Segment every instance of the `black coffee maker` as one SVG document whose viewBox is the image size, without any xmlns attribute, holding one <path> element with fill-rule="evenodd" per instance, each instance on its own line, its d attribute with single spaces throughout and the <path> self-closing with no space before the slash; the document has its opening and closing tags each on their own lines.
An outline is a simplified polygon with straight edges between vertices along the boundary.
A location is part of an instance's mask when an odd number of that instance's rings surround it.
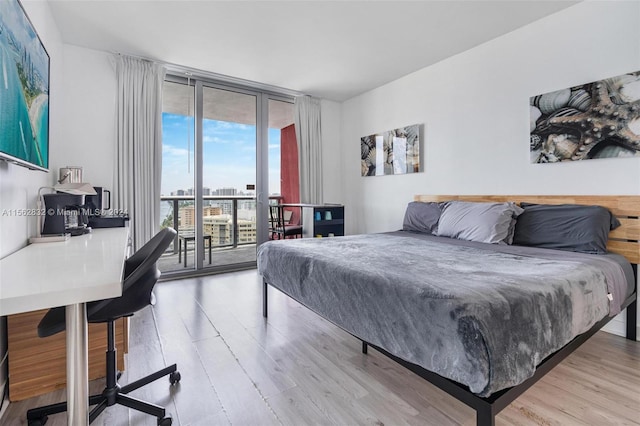
<svg viewBox="0 0 640 426">
<path fill-rule="evenodd" d="M 73 236 L 80 235 L 90 232 L 90 228 L 87 228 L 87 220 L 86 209 L 84 205 L 84 196 L 61 193 L 44 194 L 44 221 L 42 235 L 58 235 L 68 233 Z"/>
</svg>

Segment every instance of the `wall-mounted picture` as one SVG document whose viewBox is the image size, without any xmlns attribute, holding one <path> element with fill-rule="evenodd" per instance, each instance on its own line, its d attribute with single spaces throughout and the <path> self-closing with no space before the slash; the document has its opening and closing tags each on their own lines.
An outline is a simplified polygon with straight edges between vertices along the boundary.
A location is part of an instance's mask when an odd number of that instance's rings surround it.
<svg viewBox="0 0 640 426">
<path fill-rule="evenodd" d="M 373 176 L 416 173 L 421 171 L 419 125 L 417 124 L 367 136 L 361 138 L 361 176 Z"/>
<path fill-rule="evenodd" d="M 545 163 L 603 158 L 640 156 L 640 71 L 634 72 L 536 96 L 530 98 L 530 150 L 532 163 Z"/>
<path fill-rule="evenodd" d="M 49 115 L 49 56 L 21 5 L 17 0 L 1 0 L 0 5 L 0 158 L 34 169 L 48 170 Z"/>
</svg>

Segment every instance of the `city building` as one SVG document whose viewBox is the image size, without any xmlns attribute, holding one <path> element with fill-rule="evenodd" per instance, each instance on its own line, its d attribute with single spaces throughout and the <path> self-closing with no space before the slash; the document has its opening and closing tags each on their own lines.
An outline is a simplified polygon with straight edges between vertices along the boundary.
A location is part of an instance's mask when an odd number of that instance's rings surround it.
<svg viewBox="0 0 640 426">
<path fill-rule="evenodd" d="M 179 208 L 179 222 L 181 229 L 189 227 L 193 228 L 195 225 L 195 209 L 193 205 L 185 206 Z M 221 208 L 216 206 L 204 206 L 203 209 L 203 216 L 206 217 L 219 215 L 223 213 Z"/>
<path fill-rule="evenodd" d="M 206 235 L 211 235 L 212 246 L 223 246 L 233 244 L 233 217 L 227 214 L 209 216 L 203 217 L 203 233 Z M 237 219 L 238 229 L 238 244 L 256 243 L 256 222 L 243 219 Z"/>
</svg>

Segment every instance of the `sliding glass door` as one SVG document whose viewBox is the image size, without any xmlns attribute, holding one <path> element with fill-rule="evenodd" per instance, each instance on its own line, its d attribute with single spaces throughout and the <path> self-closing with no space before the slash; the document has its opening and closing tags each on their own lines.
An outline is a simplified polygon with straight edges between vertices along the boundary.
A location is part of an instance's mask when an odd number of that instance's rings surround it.
<svg viewBox="0 0 640 426">
<path fill-rule="evenodd" d="M 256 131 L 257 95 L 209 86 L 203 86 L 202 93 L 203 114 L 202 121 L 202 218 L 201 227 L 207 253 L 203 266 L 216 265 L 232 265 L 256 262 L 257 223 L 256 204 L 256 153 L 257 135 Z M 209 254 L 209 245 L 213 248 L 213 260 Z"/>
<path fill-rule="evenodd" d="M 268 238 L 267 203 L 281 200 L 281 167 L 280 146 L 282 129 L 289 126 L 288 132 L 293 135 L 293 106 L 290 98 L 273 95 L 246 88 L 226 85 L 204 79 L 189 77 L 169 76 L 165 82 L 163 128 L 163 176 L 161 204 L 163 208 L 162 225 L 175 227 L 179 231 L 175 244 L 161 260 L 160 265 L 163 272 L 185 275 L 207 271 L 215 272 L 255 267 L 257 246 Z"/>
</svg>

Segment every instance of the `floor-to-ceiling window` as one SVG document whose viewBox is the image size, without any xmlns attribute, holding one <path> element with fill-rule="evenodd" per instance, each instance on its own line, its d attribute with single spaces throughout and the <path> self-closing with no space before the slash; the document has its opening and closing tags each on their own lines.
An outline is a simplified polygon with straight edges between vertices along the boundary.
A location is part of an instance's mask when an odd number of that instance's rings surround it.
<svg viewBox="0 0 640 426">
<path fill-rule="evenodd" d="M 283 178 L 291 174 L 295 164 L 295 182 L 297 182 L 297 147 L 294 160 L 291 145 L 291 134 L 295 146 L 295 132 L 293 128 L 293 106 L 291 98 L 263 92 L 250 88 L 227 85 L 190 76 L 169 76 L 165 82 L 163 97 L 163 161 L 161 197 L 161 226 L 172 226 L 179 232 L 174 243 L 160 261 L 160 269 L 164 272 L 182 274 L 223 271 L 255 266 L 257 246 L 268 238 L 267 203 L 282 201 L 283 190 L 289 193 L 296 192 L 296 197 L 290 195 L 288 202 L 297 202 L 297 184 L 281 183 Z M 290 147 L 282 149 L 283 137 Z M 283 152 L 288 161 L 283 169 Z"/>
<path fill-rule="evenodd" d="M 160 261 L 160 268 L 163 272 L 177 270 L 179 266 L 184 265 L 183 256 L 187 256 L 187 250 L 183 250 L 184 236 L 195 233 L 195 199 L 194 195 L 195 179 L 194 167 L 195 163 L 194 147 L 195 131 L 195 86 L 189 78 L 186 82 L 177 82 L 165 81 L 163 88 L 163 103 L 162 126 L 163 131 L 162 152 L 162 169 L 160 215 L 161 227 L 172 227 L 180 233 L 180 238 L 176 238 L 166 254 Z M 194 269 L 193 254 L 192 250 L 191 255 L 191 263 L 186 263 L 185 268 Z"/>
<path fill-rule="evenodd" d="M 257 143 L 257 95 L 203 85 L 202 154 L 202 182 L 203 204 L 201 225 L 207 251 L 209 244 L 214 248 L 227 250 L 216 250 L 217 263 L 229 265 L 256 261 L 257 223 L 256 195 Z M 207 252 L 205 265 L 209 265 L 209 256 Z"/>
</svg>

